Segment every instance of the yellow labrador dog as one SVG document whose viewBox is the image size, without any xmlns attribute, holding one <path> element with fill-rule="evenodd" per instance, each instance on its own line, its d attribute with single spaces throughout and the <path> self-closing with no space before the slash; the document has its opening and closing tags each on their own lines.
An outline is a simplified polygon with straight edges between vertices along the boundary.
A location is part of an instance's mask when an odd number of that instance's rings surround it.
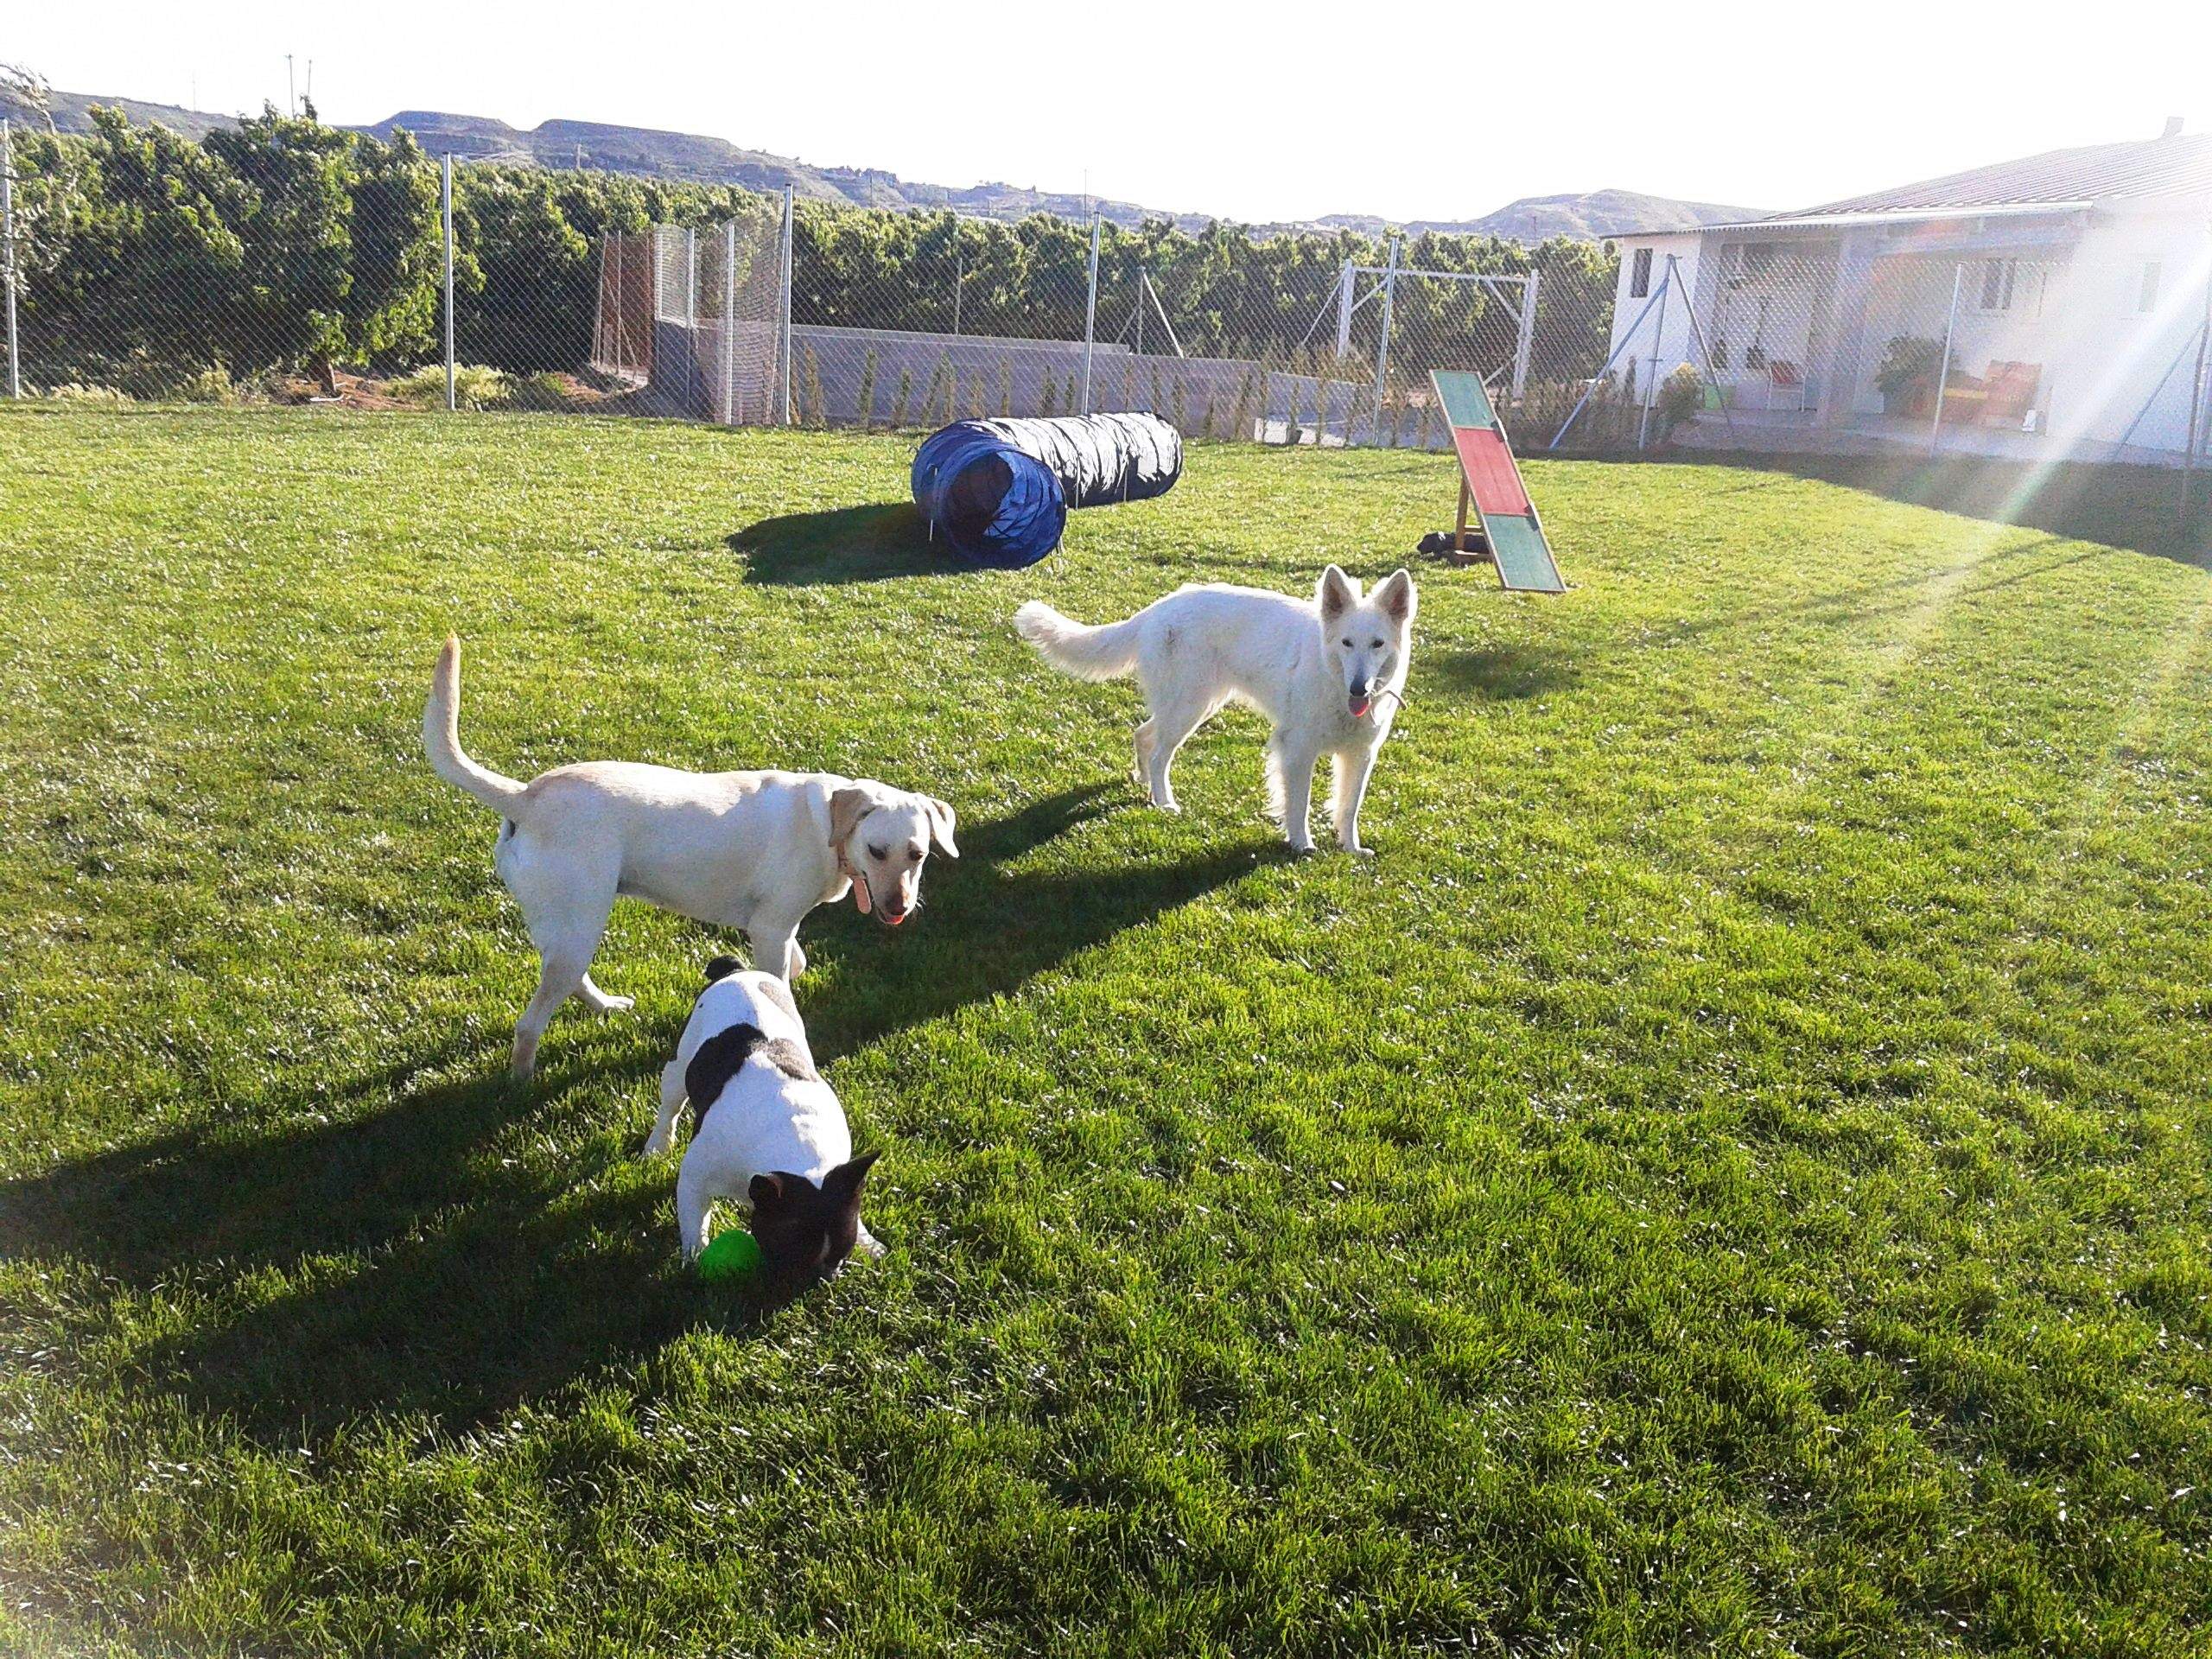
<svg viewBox="0 0 2212 1659">
<path fill-rule="evenodd" d="M 640 763 L 594 762 L 556 767 L 526 785 L 481 766 L 459 744 L 460 643 L 449 636 L 437 662 L 424 715 L 424 742 L 435 774 L 503 815 L 494 868 L 522 909 L 542 962 L 539 984 L 518 1024 L 512 1056 L 516 1075 L 529 1075 L 543 1032 L 561 1004 L 575 993 L 597 1014 L 626 1010 L 632 999 L 605 994 L 588 975 L 618 894 L 747 933 L 759 968 L 788 982 L 805 969 L 795 933 L 808 912 L 853 893 L 858 909 L 896 927 L 919 906 L 922 869 L 931 845 L 957 859 L 955 812 L 945 802 L 869 780 L 776 771 L 698 773 Z"/>
</svg>

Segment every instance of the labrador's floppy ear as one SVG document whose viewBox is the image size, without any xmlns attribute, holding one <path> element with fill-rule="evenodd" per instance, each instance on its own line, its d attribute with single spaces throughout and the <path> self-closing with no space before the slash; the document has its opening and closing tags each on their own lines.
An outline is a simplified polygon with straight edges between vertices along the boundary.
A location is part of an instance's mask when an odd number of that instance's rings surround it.
<svg viewBox="0 0 2212 1659">
<path fill-rule="evenodd" d="M 948 857 L 957 860 L 960 855 L 954 837 L 957 820 L 954 810 L 949 804 L 938 798 L 924 796 L 922 799 L 930 820 L 931 838 L 939 849 Z"/>
<path fill-rule="evenodd" d="M 875 803 L 873 791 L 861 785 L 849 785 L 835 791 L 830 804 L 830 844 L 842 853 L 860 821 Z"/>
<path fill-rule="evenodd" d="M 1415 610 L 1416 594 L 1414 581 L 1407 569 L 1400 568 L 1375 588 L 1371 598 L 1395 621 L 1402 624 L 1411 621 Z"/>
<path fill-rule="evenodd" d="M 1316 600 L 1324 621 L 1332 623 L 1357 601 L 1357 594 L 1351 581 L 1337 565 L 1331 563 L 1326 568 L 1317 583 Z"/>
<path fill-rule="evenodd" d="M 784 1196 L 782 1178 L 777 1174 L 757 1174 L 752 1178 L 748 1186 L 748 1195 L 757 1214 L 780 1204 Z"/>
</svg>

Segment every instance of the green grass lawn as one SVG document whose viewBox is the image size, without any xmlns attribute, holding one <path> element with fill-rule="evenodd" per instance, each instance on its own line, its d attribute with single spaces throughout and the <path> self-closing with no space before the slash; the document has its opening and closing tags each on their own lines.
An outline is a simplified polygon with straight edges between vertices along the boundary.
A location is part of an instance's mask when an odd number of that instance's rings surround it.
<svg viewBox="0 0 2212 1659">
<path fill-rule="evenodd" d="M 1057 677 L 1006 626 L 1025 596 L 1100 620 L 1196 576 L 1306 590 L 1325 558 L 1375 578 L 1453 505 L 1447 458 L 1202 448 L 1169 499 L 1077 516 L 1064 556 L 1020 575 L 950 574 L 908 544 L 906 442 L 570 419 L 0 410 L 0 1648 L 29 1653 L 340 1654 L 2140 1654 L 2202 1652 L 2212 1610 L 2212 823 L 2206 570 L 1767 472 L 1668 465 L 1531 467 L 1573 594 L 1514 600 L 1482 572 L 1425 568 L 1411 695 L 1368 801 L 1374 861 L 1282 859 L 1260 813 L 1258 723 L 1224 718 L 1185 753 L 1179 818 L 1148 810 L 1125 775 L 1135 692 Z M 798 1002 L 876 1170 L 868 1216 L 892 1253 L 772 1314 L 677 1269 L 671 1160 L 637 1158 L 711 931 L 622 906 L 595 975 L 634 1014 L 556 1020 L 532 1084 L 501 1077 L 535 960 L 489 866 L 495 819 L 429 775 L 416 735 L 429 661 L 449 626 L 467 641 L 463 738 L 510 773 L 592 756 L 867 773 L 951 798 L 965 857 L 931 864 L 929 909 L 897 934 L 817 912 Z"/>
</svg>

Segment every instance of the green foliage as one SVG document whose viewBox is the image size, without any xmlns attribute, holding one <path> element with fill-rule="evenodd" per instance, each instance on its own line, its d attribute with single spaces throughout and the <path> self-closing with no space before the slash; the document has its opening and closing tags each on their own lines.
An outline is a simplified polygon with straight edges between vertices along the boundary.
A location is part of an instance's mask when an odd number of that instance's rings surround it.
<svg viewBox="0 0 2212 1659">
<path fill-rule="evenodd" d="M 243 188 L 244 210 L 234 223 L 243 256 L 234 306 L 238 342 L 257 361 L 328 366 L 347 346 L 346 305 L 352 282 L 351 216 L 354 137 L 307 118 L 287 117 L 266 109 L 232 129 L 216 129 L 203 141 L 205 153 L 225 167 Z"/>
<path fill-rule="evenodd" d="M 872 346 L 865 352 L 858 395 L 859 410 L 858 416 L 861 430 L 864 433 L 871 429 L 874 420 L 879 361 L 878 351 Z"/>
<path fill-rule="evenodd" d="M 38 380 L 113 378 L 135 357 L 193 370 L 207 365 L 239 344 L 245 252 L 238 228 L 250 209 L 247 188 L 207 151 L 161 127 L 136 128 L 114 111 L 99 110 L 88 139 L 62 142 L 78 149 L 82 187 L 48 216 L 47 256 L 27 268 L 21 322 L 29 373 Z M 26 163 L 60 146 L 49 140 L 23 148 Z"/>
<path fill-rule="evenodd" d="M 1885 400 L 1901 400 L 1920 385 L 1932 385 L 1940 371 L 1943 347 L 1941 340 L 1918 335 L 1903 334 L 1890 338 L 1872 378 Z"/>
<path fill-rule="evenodd" d="M 539 371 L 520 377 L 509 377 L 505 406 L 515 409 L 549 412 L 571 412 L 577 407 L 576 400 L 571 394 L 571 383 L 558 372 Z"/>
<path fill-rule="evenodd" d="M 1703 376 L 1694 365 L 1682 363 L 1671 372 L 1661 384 L 1656 402 L 1664 430 L 1694 417 L 1702 406 L 1705 389 Z"/>
<path fill-rule="evenodd" d="M 513 397 L 513 387 L 505 372 L 481 364 L 459 364 L 454 372 L 454 403 L 457 410 L 482 410 L 506 407 Z M 384 390 L 390 397 L 425 408 L 443 409 L 446 397 L 446 376 L 442 365 L 428 365 L 386 382 Z M 532 397 L 542 396 L 547 386 L 541 382 Z"/>
<path fill-rule="evenodd" d="M 423 154 L 412 136 L 402 130 L 388 144 L 364 134 L 354 137 L 351 184 L 349 284 L 343 302 L 346 359 L 378 368 L 414 361 L 439 345 L 442 255 L 439 168 Z M 477 281 L 474 262 L 456 270 L 457 288 L 473 293 Z"/>
<path fill-rule="evenodd" d="M 810 344 L 803 348 L 803 378 L 800 392 L 800 423 L 819 428 L 826 427 L 828 421 L 826 391 L 820 374 L 818 359 L 815 348 Z"/>
<path fill-rule="evenodd" d="M 49 401 L 64 404 L 127 405 L 136 401 L 130 394 L 117 387 L 105 385 L 66 383 L 46 390 L 39 395 Z"/>
<path fill-rule="evenodd" d="M 456 184 L 456 245 L 469 252 L 480 275 L 462 286 L 468 298 L 455 300 L 458 353 L 512 370 L 574 368 L 589 354 L 589 328 L 596 315 L 598 267 L 594 247 L 567 219 L 550 177 L 503 172 L 476 177 L 473 172 L 466 192 Z"/>
<path fill-rule="evenodd" d="M 196 144 L 104 110 L 87 138 L 29 135 L 21 143 L 26 361 L 39 379 L 107 378 L 136 357 L 172 378 L 220 363 L 235 375 L 342 364 L 388 372 L 435 352 L 441 330 L 442 254 L 436 168 L 404 131 L 386 143 L 270 111 Z M 700 311 L 717 316 L 726 292 L 763 305 L 775 273 L 779 201 L 741 189 L 576 170 L 474 163 L 454 172 L 456 330 L 461 355 L 517 373 L 583 367 L 599 311 L 600 237 L 664 224 L 700 229 Z M 1039 215 L 1010 223 L 802 202 L 795 214 L 794 322 L 934 332 L 950 327 L 956 273 L 963 334 L 1080 340 L 1084 324 L 1088 227 Z M 1380 241 L 1350 232 L 1255 238 L 1230 224 L 1191 232 L 1159 221 L 1102 231 L 1101 293 L 1132 296 L 1146 271 L 1173 302 L 1185 348 L 1198 355 L 1290 353 L 1333 301 L 1344 264 L 1380 260 Z M 1607 339 L 1614 255 L 1595 245 L 1558 241 L 1531 249 L 1493 238 L 1420 236 L 1406 257 L 1440 270 L 1541 274 L 1535 378 L 1587 373 Z M 1409 386 L 1425 379 L 1432 345 L 1478 331 L 1510 347 L 1510 322 L 1476 284 L 1408 282 L 1399 296 L 1392 372 Z M 1372 362 L 1379 307 L 1355 317 L 1351 351 Z M 937 412 L 964 389 L 939 387 L 924 403 Z M 734 266 L 721 224 L 738 223 Z M 1311 353 L 1307 372 L 1342 372 Z M 1071 374 L 1055 402 L 1073 408 Z"/>
</svg>

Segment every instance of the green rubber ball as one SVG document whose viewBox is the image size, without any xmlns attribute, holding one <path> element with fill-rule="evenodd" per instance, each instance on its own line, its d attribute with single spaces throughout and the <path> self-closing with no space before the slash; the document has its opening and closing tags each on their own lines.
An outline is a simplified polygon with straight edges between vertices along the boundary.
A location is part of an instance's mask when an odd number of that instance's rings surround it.
<svg viewBox="0 0 2212 1659">
<path fill-rule="evenodd" d="M 725 1230 L 711 1241 L 696 1260 L 696 1268 L 703 1282 L 719 1282 L 740 1279 L 753 1274 L 762 1266 L 763 1258 L 760 1245 L 750 1231 L 740 1226 Z"/>
</svg>

